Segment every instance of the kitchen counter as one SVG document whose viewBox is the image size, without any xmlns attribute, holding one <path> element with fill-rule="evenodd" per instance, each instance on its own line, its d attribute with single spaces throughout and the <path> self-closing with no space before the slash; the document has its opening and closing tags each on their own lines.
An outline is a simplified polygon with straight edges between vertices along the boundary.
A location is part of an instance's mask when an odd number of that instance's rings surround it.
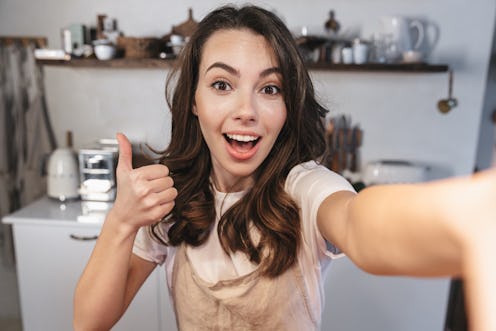
<svg viewBox="0 0 496 331">
<path fill-rule="evenodd" d="M 82 226 L 87 225 L 92 227 L 102 224 L 107 211 L 111 208 L 112 203 L 102 202 L 93 202 L 77 200 L 61 202 L 46 196 L 39 199 L 11 214 L 7 215 L 3 218 L 3 223 L 10 224 L 31 224 L 62 225 L 73 226 L 77 224 Z"/>
<path fill-rule="evenodd" d="M 9 215 L 4 216 L 2 222 L 12 225 L 16 258 L 16 265 L 21 306 L 23 331 L 34 331 L 71 330 L 73 315 L 73 296 L 74 290 L 88 260 L 98 237 L 106 214 L 113 203 L 80 201 L 82 200 L 61 202 L 45 196 Z M 172 307 L 169 301 L 165 278 L 165 268 L 156 268 L 142 286 L 125 314 L 112 330 L 119 331 L 147 330 L 155 331 L 176 330 L 175 321 Z"/>
</svg>

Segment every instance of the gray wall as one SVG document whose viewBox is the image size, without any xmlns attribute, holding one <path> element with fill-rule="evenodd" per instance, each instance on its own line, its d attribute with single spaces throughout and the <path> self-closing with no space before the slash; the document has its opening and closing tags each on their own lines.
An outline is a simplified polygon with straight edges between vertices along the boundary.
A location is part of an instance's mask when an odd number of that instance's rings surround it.
<svg viewBox="0 0 496 331">
<path fill-rule="evenodd" d="M 284 1 L 279 1 L 255 2 L 275 9 L 293 30 L 305 25 L 312 29 L 319 28 L 327 18 L 328 10 L 334 9 L 344 29 L 356 29 L 366 38 L 378 29 L 378 17 L 391 14 L 399 14 L 427 19 L 437 23 L 442 33 L 439 42 L 429 59 L 432 63 L 448 63 L 455 72 L 454 93 L 460 105 L 451 112 L 443 115 L 436 110 L 437 101 L 447 96 L 447 74 L 312 72 L 319 97 L 336 114 L 350 114 L 354 123 L 359 123 L 365 132 L 361 163 L 383 158 L 406 159 L 430 164 L 436 170 L 435 177 L 470 173 L 474 168 L 486 86 L 496 10 L 495 0 L 416 0 L 386 0 Z M 49 108 L 59 142 L 63 143 L 64 131 L 73 130 L 76 147 L 100 137 L 113 137 L 116 131 L 126 132 L 132 140 L 146 142 L 157 148 L 166 146 L 169 138 L 170 122 L 163 93 L 166 69 L 87 69 L 46 67 L 46 88 Z M 324 318 L 326 330 L 332 324 L 335 330 L 425 330 L 440 331 L 442 325 L 448 280 L 426 280 L 373 277 L 362 273 L 344 259 L 337 262 L 326 288 L 329 295 L 327 308 Z M 111 0 L 61 1 L 0 0 L 0 35 L 46 35 L 52 48 L 60 48 L 60 28 L 71 23 L 95 24 L 96 14 L 103 13 L 118 19 L 120 29 L 128 36 L 160 36 L 169 32 L 172 25 L 187 19 L 187 8 L 192 7 L 196 20 L 221 3 L 215 0 L 199 1 L 152 1 Z M 483 125 L 491 138 L 491 126 Z"/>
<path fill-rule="evenodd" d="M 447 74 L 413 74 L 317 72 L 313 73 L 320 97 L 336 114 L 350 114 L 354 122 L 361 124 L 365 132 L 362 154 L 362 162 L 383 158 L 403 158 L 429 163 L 439 170 L 439 176 L 469 173 L 474 168 L 479 126 L 492 38 L 496 3 L 492 0 L 445 0 L 433 1 L 379 0 L 372 3 L 364 0 L 346 1 L 279 1 L 258 2 L 276 10 L 293 30 L 304 25 L 318 29 L 327 18 L 328 9 L 333 8 L 344 29 L 361 31 L 365 38 L 378 30 L 379 17 L 390 14 L 400 14 L 427 19 L 440 26 L 441 38 L 430 58 L 431 62 L 449 64 L 455 71 L 454 92 L 460 106 L 446 116 L 436 111 L 436 102 L 447 95 Z M 112 136 L 119 130 L 126 132 L 134 140 L 148 142 L 157 147 L 164 147 L 168 142 L 169 120 L 163 94 L 166 70 L 107 70 L 47 67 L 45 71 L 49 106 L 59 142 L 63 142 L 64 132 L 69 129 L 74 131 L 76 147 L 97 137 Z M 54 48 L 60 47 L 60 28 L 74 22 L 94 24 L 98 12 L 117 18 L 121 29 L 127 36 L 160 36 L 169 32 L 172 25 L 187 19 L 187 8 L 192 6 L 195 19 L 200 19 L 207 11 L 222 3 L 218 1 L 144 1 L 56 1 L 0 0 L 0 34 L 43 35 L 49 37 L 49 45 Z"/>
</svg>

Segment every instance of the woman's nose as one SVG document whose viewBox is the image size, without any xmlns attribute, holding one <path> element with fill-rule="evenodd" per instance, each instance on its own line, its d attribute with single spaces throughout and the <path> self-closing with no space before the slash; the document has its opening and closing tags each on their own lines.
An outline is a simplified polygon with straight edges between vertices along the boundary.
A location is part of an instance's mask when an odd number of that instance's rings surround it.
<svg viewBox="0 0 496 331">
<path fill-rule="evenodd" d="M 234 118 L 241 121 L 246 122 L 254 122 L 258 119 L 256 102 L 254 94 L 249 93 L 240 93 L 239 96 L 238 104 L 234 112 Z"/>
</svg>

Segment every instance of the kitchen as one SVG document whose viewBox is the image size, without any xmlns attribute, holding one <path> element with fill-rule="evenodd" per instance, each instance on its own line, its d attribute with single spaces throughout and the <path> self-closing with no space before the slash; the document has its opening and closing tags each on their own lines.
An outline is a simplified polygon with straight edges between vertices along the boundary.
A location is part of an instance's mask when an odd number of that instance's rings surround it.
<svg viewBox="0 0 496 331">
<path fill-rule="evenodd" d="M 434 63 L 447 63 L 454 72 L 454 93 L 459 105 L 446 115 L 437 110 L 437 101 L 446 97 L 448 78 L 446 73 L 347 72 L 335 71 L 312 71 L 318 95 L 334 114 L 347 114 L 363 128 L 364 134 L 361 155 L 361 164 L 380 159 L 402 159 L 422 162 L 431 166 L 433 178 L 469 173 L 475 168 L 485 168 L 491 163 L 492 125 L 488 116 L 495 107 L 485 86 L 494 85 L 494 78 L 487 77 L 494 35 L 495 1 L 481 0 L 468 3 L 462 0 L 429 2 L 379 1 L 372 6 L 365 0 L 348 1 L 292 3 L 273 1 L 267 4 L 283 17 L 289 26 L 295 28 L 327 20 L 329 9 L 334 9 L 343 28 L 359 27 L 366 38 L 374 31 L 379 17 L 398 13 L 414 17 L 425 17 L 437 23 L 442 33 L 439 42 L 427 61 Z M 124 131 L 132 141 L 146 142 L 157 148 L 165 147 L 170 129 L 163 92 L 167 70 L 157 69 L 69 68 L 45 66 L 45 88 L 48 107 L 58 143 L 63 146 L 66 130 L 73 131 L 75 149 L 98 137 L 113 137 L 116 131 Z M 438 330 L 442 328 L 448 282 L 444 280 L 428 280 L 380 279 L 357 272 L 344 260 L 332 270 L 328 282 L 328 313 L 324 314 L 324 326 L 328 319 L 338 330 L 358 330 L 365 325 L 370 329 L 385 330 Z M 76 22 L 92 24 L 97 13 L 105 13 L 118 19 L 120 29 L 127 34 L 136 36 L 163 35 L 175 24 L 185 19 L 188 8 L 193 8 L 194 18 L 199 19 L 209 10 L 220 3 L 213 1 L 177 4 L 169 1 L 140 4 L 114 1 L 102 3 L 96 1 L 59 3 L 54 1 L 34 4 L 27 1 L 1 1 L 0 6 L 0 30 L 2 35 L 47 35 L 50 47 L 60 47 L 60 27 Z M 364 283 L 369 283 L 361 291 L 376 291 L 373 301 L 363 300 L 368 297 L 356 290 Z M 366 306 L 351 309 L 348 304 Z"/>
</svg>

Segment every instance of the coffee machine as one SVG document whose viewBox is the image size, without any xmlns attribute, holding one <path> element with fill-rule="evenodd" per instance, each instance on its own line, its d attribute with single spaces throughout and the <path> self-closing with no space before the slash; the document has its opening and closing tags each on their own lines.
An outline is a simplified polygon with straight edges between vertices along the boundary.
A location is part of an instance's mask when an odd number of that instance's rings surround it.
<svg viewBox="0 0 496 331">
<path fill-rule="evenodd" d="M 116 194 L 116 170 L 118 155 L 118 144 L 116 139 L 99 139 L 94 143 L 80 149 L 79 151 L 80 187 L 79 191 L 82 201 L 91 201 L 114 202 Z"/>
</svg>

